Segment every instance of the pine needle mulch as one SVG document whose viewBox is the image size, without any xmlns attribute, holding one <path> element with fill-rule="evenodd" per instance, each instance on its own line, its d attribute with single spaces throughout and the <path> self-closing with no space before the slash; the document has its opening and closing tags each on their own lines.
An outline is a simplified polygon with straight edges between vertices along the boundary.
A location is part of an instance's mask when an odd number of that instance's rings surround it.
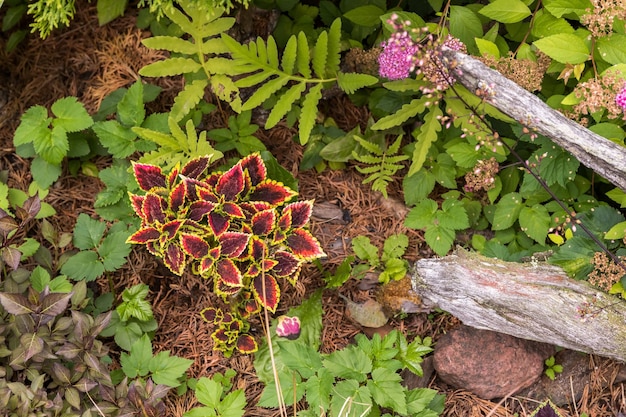
<svg viewBox="0 0 626 417">
<path fill-rule="evenodd" d="M 77 15 L 69 29 L 57 32 L 44 41 L 32 35 L 12 55 L 4 52 L 5 33 L 0 44 L 0 170 L 9 170 L 9 186 L 26 190 L 30 182 L 29 162 L 16 155 L 11 142 L 21 114 L 32 105 L 50 106 L 57 99 L 71 95 L 77 97 L 91 113 L 95 112 L 103 98 L 118 88 L 127 87 L 138 79 L 138 72 L 141 67 L 160 58 L 161 54 L 143 47 L 139 41 L 148 34 L 134 26 L 136 11 L 129 9 L 126 16 L 103 27 L 98 26 L 94 4 L 79 2 Z M 408 256 L 411 261 L 431 255 L 420 233 L 404 228 L 403 221 L 406 212 L 399 180 L 390 185 L 388 200 L 361 183 L 363 179 L 354 169 L 298 172 L 303 149 L 292 141 L 296 131 L 282 124 L 270 131 L 260 132 L 259 137 L 279 160 L 299 181 L 300 199 L 315 199 L 317 205 L 334 208 L 341 218 L 313 218 L 311 228 L 329 256 L 322 263 L 325 270 L 331 271 L 351 253 L 350 244 L 352 238 L 362 235 L 369 237 L 374 245 L 381 247 L 384 239 L 395 233 L 407 233 L 410 239 Z M 119 296 L 123 289 L 142 282 L 150 285 L 153 308 L 159 327 L 153 342 L 156 351 L 169 350 L 173 354 L 194 360 L 188 375 L 192 377 L 208 376 L 231 368 L 237 370 L 234 387 L 244 389 L 249 403 L 246 416 L 277 416 L 279 412 L 254 406 L 263 388 L 255 376 L 252 357 L 235 354 L 229 360 L 212 350 L 211 327 L 197 315 L 202 309 L 220 302 L 212 293 L 210 283 L 190 274 L 176 278 L 153 257 L 140 248 L 134 248 L 127 265 L 108 279 L 97 280 L 97 289 L 101 292 L 113 291 Z M 51 189 L 46 201 L 52 204 L 59 214 L 50 220 L 58 231 L 70 233 L 80 213 L 93 214 L 93 200 L 102 187 L 99 179 L 80 174 L 70 175 L 66 166 L 63 176 Z M 625 404 L 624 384 L 613 384 L 617 370 L 616 362 L 593 357 L 594 372 L 580 402 L 562 411 L 564 416 L 579 416 L 583 411 L 594 417 L 614 416 Z M 444 416 L 499 416 L 527 415 L 535 404 L 524 399 L 509 398 L 500 405 L 481 399 L 466 391 L 453 390 L 432 377 L 429 385 L 447 395 Z M 345 347 L 362 329 L 346 317 L 344 304 L 335 291 L 326 290 L 323 294 L 324 315 L 321 351 L 328 352 Z M 458 322 L 453 316 L 441 314 L 428 318 L 424 313 L 393 317 L 390 326 L 415 335 L 437 338 Z M 304 268 L 296 287 L 283 286 L 279 314 L 298 304 L 314 291 L 324 286 L 322 273 L 312 264 Z M 353 106 L 347 99 L 335 97 L 328 101 L 329 114 L 341 128 L 347 131 L 359 124 L 363 129 L 369 116 L 366 109 Z M 164 89 L 159 101 L 150 105 L 152 111 L 164 111 L 183 84 L 179 78 L 152 80 Z M 197 404 L 189 391 L 182 397 L 171 395 L 166 398 L 169 416 L 179 416 Z M 360 288 L 357 282 L 349 281 L 338 291 L 356 301 L 375 296 L 375 289 Z M 224 127 L 228 114 L 221 113 L 205 121 L 207 128 Z M 108 158 L 101 158 L 95 162 L 100 170 L 111 162 Z M 261 322 L 251 322 L 256 335 L 262 335 Z M 29 234 L 38 235 L 40 226 L 34 225 Z"/>
</svg>

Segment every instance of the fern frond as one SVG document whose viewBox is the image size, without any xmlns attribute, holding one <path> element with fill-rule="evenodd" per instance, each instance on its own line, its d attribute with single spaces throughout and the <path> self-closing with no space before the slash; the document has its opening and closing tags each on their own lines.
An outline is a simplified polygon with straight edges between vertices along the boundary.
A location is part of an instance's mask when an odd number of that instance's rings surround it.
<svg viewBox="0 0 626 417">
<path fill-rule="evenodd" d="M 178 142 L 172 135 L 160 132 L 145 128 L 139 127 L 132 127 L 131 130 L 141 138 L 155 143 L 162 148 L 166 148 L 170 149 L 178 147 Z"/>
<path fill-rule="evenodd" d="M 372 165 L 374 166 L 362 167 L 357 167 L 358 172 L 362 173 L 363 174 L 367 174 L 376 173 L 382 170 L 380 165 Z M 375 164 L 381 164 L 383 160 L 372 160 L 369 158 L 365 158 L 360 162 L 364 163 Z"/>
<path fill-rule="evenodd" d="M 364 148 L 370 153 L 375 155 L 382 156 L 384 153 L 384 151 L 380 146 L 361 137 L 356 135 L 354 135 L 354 139 Z"/>
<path fill-rule="evenodd" d="M 337 18 L 332 23 L 328 32 L 328 44 L 327 48 L 328 54 L 326 66 L 326 74 L 331 76 L 339 72 L 341 57 L 340 53 L 341 51 L 341 18 Z"/>
<path fill-rule="evenodd" d="M 281 96 L 272 109 L 266 121 L 265 128 L 269 129 L 275 126 L 291 109 L 296 100 L 298 100 L 302 95 L 306 88 L 306 82 L 302 82 L 292 86 Z"/>
<path fill-rule="evenodd" d="M 274 68 L 279 68 L 279 55 L 277 45 L 273 36 L 269 36 L 267 40 L 267 55 L 268 59 L 267 61 L 270 66 Z"/>
<path fill-rule="evenodd" d="M 401 92 L 413 91 L 414 92 L 420 92 L 423 87 L 427 86 L 427 82 L 420 78 L 420 79 L 405 78 L 400 80 L 391 81 L 383 83 L 383 85 L 387 90 Z"/>
<path fill-rule="evenodd" d="M 372 153 L 359 154 L 355 151 L 352 152 L 353 157 L 360 162 L 369 165 L 365 167 L 356 167 L 357 171 L 365 175 L 370 175 L 363 180 L 363 184 L 372 183 L 372 189 L 380 192 L 387 198 L 387 186 L 393 179 L 394 174 L 405 166 L 399 163 L 409 158 L 407 155 L 397 155 L 401 145 L 402 135 L 398 136 L 394 142 L 385 150 L 382 149 L 377 145 L 355 135 L 355 139 L 367 150 Z"/>
<path fill-rule="evenodd" d="M 349 73 L 337 72 L 337 82 L 340 89 L 348 94 L 352 94 L 358 89 L 372 85 L 378 83 L 378 78 L 367 74 L 353 73 Z"/>
<path fill-rule="evenodd" d="M 261 83 L 274 74 L 270 72 L 261 71 L 246 77 L 240 79 L 235 82 L 235 85 L 240 88 L 251 87 Z"/>
<path fill-rule="evenodd" d="M 160 61 L 158 61 L 147 65 L 140 69 L 139 74 L 146 77 L 162 77 L 193 73 L 201 69 L 203 67 L 197 62 L 191 58 L 175 57 Z"/>
<path fill-rule="evenodd" d="M 315 73 L 319 78 L 324 78 L 326 74 L 326 66 L 328 54 L 328 35 L 326 31 L 320 33 L 318 38 L 313 51 L 312 66 Z"/>
<path fill-rule="evenodd" d="M 425 161 L 432 144 L 436 141 L 438 137 L 437 133 L 442 130 L 440 118 L 443 114 L 439 106 L 433 106 L 424 118 L 424 123 L 419 127 L 419 132 L 415 137 L 416 142 L 412 157 L 412 162 L 407 175 L 408 177 L 421 170 Z"/>
<path fill-rule="evenodd" d="M 250 42 L 249 45 L 249 50 L 251 54 L 255 45 L 256 47 L 256 56 L 259 62 L 263 64 L 267 64 L 268 60 L 267 50 L 265 42 L 262 37 L 257 37 L 256 43 Z M 272 37 L 270 36 L 268 39 Z"/>
<path fill-rule="evenodd" d="M 194 109 L 203 97 L 206 88 L 208 84 L 208 79 L 198 79 L 186 84 L 182 91 L 175 97 L 173 106 L 170 111 L 170 117 L 177 121 L 177 122 L 181 120 Z"/>
<path fill-rule="evenodd" d="M 213 54 L 224 54 L 228 52 L 228 49 L 221 38 L 210 38 L 203 42 L 202 41 L 201 52 L 206 55 Z"/>
<path fill-rule="evenodd" d="M 174 36 L 154 36 L 143 40 L 142 43 L 148 48 L 186 54 L 187 55 L 192 55 L 196 53 L 198 49 L 194 43 Z"/>
<path fill-rule="evenodd" d="M 434 99 L 423 96 L 422 97 L 414 99 L 410 102 L 402 106 L 400 110 L 393 114 L 380 119 L 370 128 L 373 130 L 385 130 L 400 125 L 412 117 L 424 111 L 427 103 L 429 103 Z"/>
<path fill-rule="evenodd" d="M 317 104 L 321 98 L 323 85 L 321 84 L 317 84 L 311 88 L 309 92 L 305 97 L 302 104 L 301 115 L 299 123 L 299 139 L 301 144 L 303 145 L 307 143 L 316 120 L 317 116 Z"/>
<path fill-rule="evenodd" d="M 291 36 L 288 41 L 284 49 L 281 64 L 283 70 L 286 74 L 293 75 L 294 67 L 296 63 L 297 47 L 297 39 L 295 36 Z"/>
<path fill-rule="evenodd" d="M 259 106 L 272 95 L 275 93 L 288 83 L 289 78 L 285 77 L 278 77 L 269 81 L 264 84 L 258 89 L 255 92 L 242 106 L 242 111 L 251 110 Z"/>
<path fill-rule="evenodd" d="M 299 73 L 303 75 L 306 78 L 311 78 L 312 75 L 309 63 L 310 59 L 310 51 L 307 38 L 303 32 L 300 32 L 297 37 L 297 48 L 296 65 Z"/>
<path fill-rule="evenodd" d="M 386 152 L 388 154 L 396 154 L 399 150 L 401 143 L 401 142 L 403 135 L 399 135 L 395 141 L 389 146 Z"/>
</svg>

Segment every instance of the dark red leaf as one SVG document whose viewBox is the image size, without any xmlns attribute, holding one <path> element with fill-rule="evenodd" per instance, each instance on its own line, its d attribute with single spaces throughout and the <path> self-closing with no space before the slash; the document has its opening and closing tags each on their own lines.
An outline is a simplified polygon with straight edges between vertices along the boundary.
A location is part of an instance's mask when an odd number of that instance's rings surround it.
<svg viewBox="0 0 626 417">
<path fill-rule="evenodd" d="M 273 244 L 277 244 L 283 242 L 286 238 L 286 233 L 281 230 L 277 229 L 276 229 L 274 233 L 274 236 L 272 242 Z"/>
<path fill-rule="evenodd" d="M 214 259 L 213 259 L 209 256 L 203 259 L 202 259 L 198 268 L 198 271 L 200 275 L 204 275 L 213 267 L 214 263 Z"/>
<path fill-rule="evenodd" d="M 161 229 L 163 236 L 164 234 L 165 240 L 169 240 L 175 237 L 183 223 L 182 221 L 178 220 L 174 220 L 164 224 L 161 228 Z"/>
<path fill-rule="evenodd" d="M 177 213 L 178 211 L 183 205 L 185 201 L 186 191 L 186 187 L 185 182 L 181 182 L 176 186 L 174 188 L 170 194 L 169 199 L 169 206 L 172 212 Z"/>
<path fill-rule="evenodd" d="M 221 313 L 221 310 L 217 310 L 217 309 L 213 307 L 209 307 L 204 309 L 200 312 L 201 317 L 207 322 L 217 324 L 220 320 L 221 322 L 221 314 L 218 314 L 218 312 Z"/>
<path fill-rule="evenodd" d="M 219 246 L 210 249 L 209 254 L 208 256 L 214 260 L 216 260 L 220 257 L 221 253 L 221 249 Z"/>
<path fill-rule="evenodd" d="M 286 231 L 290 229 L 292 224 L 292 215 L 291 211 L 285 211 L 287 212 L 283 212 L 279 218 L 277 225 L 278 229 L 282 231 Z"/>
<path fill-rule="evenodd" d="M 166 266 L 175 274 L 180 276 L 183 272 L 186 264 L 185 259 L 185 255 L 182 249 L 176 244 L 169 244 L 164 254 L 163 260 Z"/>
<path fill-rule="evenodd" d="M 221 250 L 221 255 L 225 257 L 234 258 L 239 257 L 247 247 L 250 239 L 250 235 L 248 234 L 236 232 L 226 232 L 221 235 L 218 238 Z"/>
<path fill-rule="evenodd" d="M 229 219 L 225 216 L 219 213 L 212 211 L 209 215 L 209 224 L 214 235 L 219 236 L 225 232 L 230 227 L 230 223 Z"/>
<path fill-rule="evenodd" d="M 196 259 L 201 259 L 208 255 L 209 249 L 209 244 L 203 239 L 195 235 L 191 234 L 182 233 L 180 238 L 183 249 L 186 253 Z"/>
<path fill-rule="evenodd" d="M 244 187 L 244 180 L 243 171 L 240 165 L 237 164 L 223 174 L 219 179 L 216 185 L 215 190 L 218 194 L 222 195 L 226 201 L 234 201 L 236 198 L 242 191 Z"/>
<path fill-rule="evenodd" d="M 219 199 L 217 195 L 210 189 L 203 188 L 199 187 L 197 187 L 197 191 L 198 199 L 215 203 L 219 203 Z"/>
<path fill-rule="evenodd" d="M 241 273 L 237 267 L 232 260 L 228 259 L 222 259 L 217 262 L 216 272 L 219 277 L 218 281 L 220 281 L 227 285 L 231 287 L 243 287 L 243 281 Z"/>
<path fill-rule="evenodd" d="M 245 215 L 243 211 L 237 204 L 225 202 L 221 207 L 222 210 L 231 217 L 238 218 L 245 218 Z"/>
<path fill-rule="evenodd" d="M 158 242 L 154 241 L 152 242 L 148 242 L 146 243 L 146 247 L 151 254 L 158 257 L 162 257 L 162 253 L 161 248 L 157 243 Z"/>
<path fill-rule="evenodd" d="M 230 324 L 235 320 L 232 314 L 228 312 L 224 312 L 223 314 L 222 321 L 225 324 Z M 229 330 L 231 329 L 229 325 Z"/>
<path fill-rule="evenodd" d="M 251 246 L 251 251 L 250 249 L 252 259 L 259 262 L 262 258 L 267 257 L 268 251 L 267 245 L 260 239 L 253 236 Z"/>
<path fill-rule="evenodd" d="M 258 313 L 261 309 L 261 307 L 255 299 L 249 299 L 251 300 L 246 300 L 244 305 L 243 306 L 242 318 L 246 319 L 253 315 L 254 314 Z"/>
<path fill-rule="evenodd" d="M 161 235 L 161 232 L 155 228 L 151 227 L 147 227 L 137 231 L 133 234 L 127 239 L 126 243 L 137 244 L 144 244 L 148 242 L 154 241 L 159 239 Z"/>
<path fill-rule="evenodd" d="M 215 341 L 222 344 L 227 342 L 229 338 L 230 337 L 226 334 L 226 330 L 222 328 L 215 330 L 211 336 L 213 337 Z"/>
<path fill-rule="evenodd" d="M 271 270 L 277 265 L 278 261 L 274 259 L 264 259 L 262 262 L 262 270 L 266 272 Z"/>
<path fill-rule="evenodd" d="M 242 330 L 243 326 L 243 325 L 241 320 L 234 320 L 234 319 L 230 322 L 229 331 L 233 334 L 237 333 L 237 334 Z"/>
<path fill-rule="evenodd" d="M 227 285 L 221 280 L 217 279 L 215 282 L 214 289 L 215 293 L 221 296 L 225 297 L 229 297 L 236 296 L 240 292 L 242 287 L 231 286 Z"/>
<path fill-rule="evenodd" d="M 142 210 L 144 214 L 143 219 L 149 224 L 157 222 L 161 223 L 165 223 L 166 219 L 165 211 L 166 207 L 166 203 L 163 198 L 153 193 L 149 193 L 144 198 Z"/>
<path fill-rule="evenodd" d="M 245 271 L 245 276 L 250 277 L 254 277 L 260 273 L 262 271 L 261 270 L 257 264 L 253 263 L 251 264 L 250 264 L 246 272 Z"/>
<path fill-rule="evenodd" d="M 257 185 L 249 195 L 249 199 L 252 201 L 262 201 L 267 202 L 273 206 L 277 206 L 280 205 L 289 199 L 297 195 L 297 193 L 279 182 L 272 180 L 265 180 L 265 181 Z"/>
<path fill-rule="evenodd" d="M 238 351 L 244 354 L 248 354 L 256 352 L 258 350 L 258 346 L 254 338 L 247 334 L 238 336 L 240 337 L 237 340 L 237 347 Z"/>
<path fill-rule="evenodd" d="M 145 191 L 149 191 L 156 187 L 163 188 L 167 187 L 166 178 L 160 167 L 152 165 L 133 162 L 133 168 L 134 174 L 141 189 Z"/>
<path fill-rule="evenodd" d="M 172 188 L 178 179 L 179 171 L 179 164 L 177 164 L 170 172 L 167 177 L 167 182 L 169 186 L 170 190 Z"/>
<path fill-rule="evenodd" d="M 134 195 L 135 194 L 130 194 L 130 198 L 131 206 L 133 210 L 137 215 L 139 217 L 143 220 L 145 220 L 144 218 L 143 207 L 144 196 Z"/>
<path fill-rule="evenodd" d="M 293 254 L 295 257 L 305 260 L 310 260 L 326 256 L 316 238 L 311 235 L 307 230 L 301 229 L 294 229 L 291 234 L 287 237 L 287 243 Z"/>
<path fill-rule="evenodd" d="M 210 159 L 208 156 L 204 156 L 192 160 L 187 163 L 181 170 L 181 174 L 186 177 L 197 179 L 202 175 L 209 165 Z"/>
<path fill-rule="evenodd" d="M 274 258 L 278 263 L 273 267 L 272 271 L 275 275 L 281 277 L 285 277 L 290 275 L 297 271 L 302 262 L 295 258 L 291 253 L 284 251 L 278 251 L 274 254 Z"/>
<path fill-rule="evenodd" d="M 251 185 L 255 186 L 261 182 L 266 179 L 267 171 L 264 163 L 262 159 L 258 153 L 254 153 L 243 158 L 240 162 L 241 167 L 248 172 L 248 175 L 251 181 Z"/>
<path fill-rule="evenodd" d="M 255 277 L 253 281 L 253 290 L 256 298 L 260 304 L 271 312 L 275 312 L 280 298 L 280 289 L 274 277 L 268 274 L 262 274 Z"/>
<path fill-rule="evenodd" d="M 210 185 L 205 182 L 201 181 L 191 178 L 184 177 L 184 181 L 186 186 L 187 194 L 187 199 L 190 201 L 195 201 L 200 199 L 197 190 L 200 189 L 210 189 Z"/>
<path fill-rule="evenodd" d="M 264 236 L 268 234 L 272 231 L 274 227 L 274 223 L 276 219 L 275 211 L 273 210 L 265 210 L 255 214 L 252 218 L 252 229 L 254 234 L 260 236 Z"/>
<path fill-rule="evenodd" d="M 284 207 L 283 214 L 288 211 L 291 215 L 291 227 L 296 228 L 300 228 L 306 225 L 309 221 L 310 217 L 312 213 L 313 203 L 312 201 L 299 201 L 297 202 L 291 203 Z"/>
<path fill-rule="evenodd" d="M 202 217 L 209 215 L 215 207 L 215 204 L 211 202 L 199 200 L 200 201 L 195 201 L 189 206 L 189 210 L 187 216 L 191 220 L 199 222 L 204 218 Z"/>
<path fill-rule="evenodd" d="M 212 172 L 204 178 L 204 182 L 205 182 L 212 188 L 214 188 L 219 180 L 222 174 L 221 172 Z"/>
</svg>

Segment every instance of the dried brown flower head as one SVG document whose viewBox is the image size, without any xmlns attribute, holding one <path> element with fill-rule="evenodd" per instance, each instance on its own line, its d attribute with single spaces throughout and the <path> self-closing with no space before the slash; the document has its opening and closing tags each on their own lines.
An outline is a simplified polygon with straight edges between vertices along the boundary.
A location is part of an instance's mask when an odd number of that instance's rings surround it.
<svg viewBox="0 0 626 417">
<path fill-rule="evenodd" d="M 581 16 L 580 22 L 587 27 L 595 38 L 607 36 L 613 32 L 613 26 L 616 19 L 626 20 L 626 0 L 590 0 L 594 9 L 587 9 L 587 14 Z"/>
<path fill-rule="evenodd" d="M 538 50 L 537 55 L 537 62 L 530 59 L 516 59 L 511 51 L 507 57 L 502 57 L 496 60 L 495 57 L 488 55 L 478 59 L 485 64 L 501 73 L 502 75 L 521 86 L 523 88 L 531 92 L 540 91 L 543 78 L 550 63 L 550 58 Z"/>
<path fill-rule="evenodd" d="M 594 267 L 594 271 L 589 274 L 588 279 L 589 283 L 603 290 L 608 292 L 615 283 L 617 283 L 626 272 L 622 267 L 611 260 L 605 252 L 596 252 L 592 260 L 592 263 Z"/>
</svg>

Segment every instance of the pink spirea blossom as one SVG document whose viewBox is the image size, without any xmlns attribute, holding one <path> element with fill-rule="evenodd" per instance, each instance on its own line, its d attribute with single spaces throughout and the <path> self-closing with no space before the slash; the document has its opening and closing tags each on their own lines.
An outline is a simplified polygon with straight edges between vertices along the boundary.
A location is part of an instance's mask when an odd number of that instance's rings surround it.
<svg viewBox="0 0 626 417">
<path fill-rule="evenodd" d="M 379 66 L 379 76 L 392 80 L 402 79 L 408 77 L 415 67 L 415 55 L 420 47 L 411 39 L 407 32 L 398 32 L 393 34 L 391 38 L 387 41 L 382 43 L 383 51 L 379 56 L 378 60 Z"/>
<path fill-rule="evenodd" d="M 617 94 L 615 100 L 617 105 L 620 106 L 626 113 L 626 86 L 624 86 L 621 91 Z"/>
<path fill-rule="evenodd" d="M 291 317 L 287 316 L 280 316 L 278 319 L 278 324 L 276 329 L 276 333 L 278 336 L 287 338 L 291 340 L 297 339 L 300 334 L 301 326 L 299 318 L 296 316 Z"/>
</svg>

